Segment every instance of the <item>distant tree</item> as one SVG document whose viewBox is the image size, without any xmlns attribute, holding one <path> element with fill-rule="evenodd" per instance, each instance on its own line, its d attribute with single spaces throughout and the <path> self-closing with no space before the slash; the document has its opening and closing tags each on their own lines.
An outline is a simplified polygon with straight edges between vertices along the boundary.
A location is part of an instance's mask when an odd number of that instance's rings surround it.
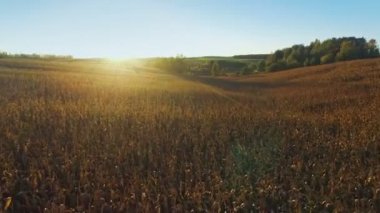
<svg viewBox="0 0 380 213">
<path fill-rule="evenodd" d="M 320 64 L 320 59 L 322 54 L 321 47 L 321 43 L 318 39 L 316 40 L 310 44 L 309 49 L 309 65 L 316 65 Z"/>
<path fill-rule="evenodd" d="M 186 73 L 188 70 L 188 66 L 185 60 L 185 57 L 182 55 L 178 55 L 174 58 L 172 58 L 172 63 L 171 61 L 172 65 L 171 63 L 172 68 L 175 73 Z"/>
<path fill-rule="evenodd" d="M 306 58 L 303 65 L 305 66 L 309 66 L 310 64 L 310 59 L 308 58 Z"/>
<path fill-rule="evenodd" d="M 241 69 L 243 70 L 240 71 L 240 74 L 245 75 L 251 74 L 257 70 L 257 65 L 255 64 L 250 64 L 245 67 Z"/>
<path fill-rule="evenodd" d="M 320 63 L 320 56 L 311 56 L 309 59 L 309 65 L 312 65 L 310 66 L 315 65 L 319 65 Z"/>
<path fill-rule="evenodd" d="M 211 65 L 211 69 L 210 71 L 211 75 L 216 76 L 220 75 L 221 72 L 219 64 L 217 61 L 212 61 Z"/>
<path fill-rule="evenodd" d="M 275 52 L 271 58 L 269 58 L 269 59 L 273 60 L 269 62 L 271 63 L 275 63 L 282 60 L 284 56 L 284 51 L 280 50 L 279 50 L 275 51 Z"/>
<path fill-rule="evenodd" d="M 280 62 L 273 63 L 268 66 L 267 66 L 266 70 L 269 71 L 276 71 L 283 70 L 287 68 L 287 65 L 285 61 L 278 61 Z"/>
<path fill-rule="evenodd" d="M 332 53 L 327 53 L 326 55 L 322 56 L 320 60 L 321 62 L 321 64 L 325 64 L 332 63 L 335 61 L 335 55 Z"/>
<path fill-rule="evenodd" d="M 258 68 L 258 65 L 254 63 L 253 63 L 248 66 L 249 68 L 252 72 L 256 72 Z"/>
<path fill-rule="evenodd" d="M 226 59 L 224 60 L 212 60 L 217 62 L 219 66 L 220 70 L 223 70 L 231 72 L 240 72 L 243 68 L 247 66 L 247 64 L 248 63 L 239 61 Z M 212 68 L 212 64 L 211 62 L 211 66 Z"/>
<path fill-rule="evenodd" d="M 0 52 L 0 58 L 4 58 L 8 56 L 7 52 Z"/>
<path fill-rule="evenodd" d="M 181 55 L 177 55 L 176 57 L 164 58 L 156 58 L 152 59 L 147 63 L 154 67 L 164 70 L 168 72 L 178 74 L 185 73 L 189 71 L 189 66 L 190 66 L 187 62 L 185 57 Z"/>
<path fill-rule="evenodd" d="M 368 49 L 368 56 L 371 57 L 379 57 L 380 53 L 379 54 L 379 49 L 377 43 L 378 42 L 374 39 L 373 39 L 369 40 L 369 41 L 367 45 Z"/>
<path fill-rule="evenodd" d="M 354 42 L 352 41 L 346 40 L 348 41 L 343 41 L 341 44 L 340 50 L 336 57 L 337 61 L 351 60 L 359 57 L 358 54 L 359 53 L 356 47 Z"/>
<path fill-rule="evenodd" d="M 347 38 L 342 40 L 340 47 L 340 51 L 337 54 L 336 59 L 337 61 L 341 61 L 357 59 L 364 58 L 368 57 L 368 53 L 366 40 L 363 38 L 355 39 L 357 38 Z"/>
<path fill-rule="evenodd" d="M 294 45 L 292 48 L 292 53 L 291 55 L 296 62 L 300 65 L 303 65 L 304 61 L 306 58 L 308 54 L 306 53 L 306 49 L 304 45 L 300 44 L 301 45 Z"/>
<path fill-rule="evenodd" d="M 287 67 L 292 68 L 298 67 L 303 65 L 303 61 L 300 60 L 299 62 L 298 58 L 297 53 L 292 51 L 292 52 L 288 57 L 286 60 L 287 66 Z"/>
<path fill-rule="evenodd" d="M 279 50 L 268 56 L 265 62 L 266 70 L 271 71 L 275 71 L 283 69 L 287 69 L 305 66 L 332 63 L 336 61 L 341 61 L 357 59 L 376 57 L 380 55 L 376 40 L 371 39 L 368 43 L 365 38 L 345 37 L 340 38 L 334 38 L 328 39 L 322 42 L 318 40 L 311 42 L 309 46 L 299 45 L 293 45 L 292 47 Z"/>
<path fill-rule="evenodd" d="M 240 59 L 249 59 L 264 60 L 268 57 L 268 54 L 251 54 L 247 55 L 234 55 L 233 58 Z"/>
<path fill-rule="evenodd" d="M 257 70 L 258 72 L 262 72 L 265 71 L 265 61 L 263 60 L 259 62 L 257 66 Z"/>
<path fill-rule="evenodd" d="M 38 59 L 55 60 L 66 60 L 73 59 L 73 57 L 69 55 L 42 55 L 34 53 L 35 54 L 13 54 L 5 52 L 1 52 L 0 50 L 0 58 L 21 58 L 34 59 Z"/>
</svg>

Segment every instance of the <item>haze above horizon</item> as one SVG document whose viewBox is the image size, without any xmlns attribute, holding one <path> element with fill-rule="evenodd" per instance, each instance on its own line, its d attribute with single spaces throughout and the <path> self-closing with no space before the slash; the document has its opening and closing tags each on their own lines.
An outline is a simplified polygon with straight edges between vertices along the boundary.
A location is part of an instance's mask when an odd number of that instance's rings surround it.
<svg viewBox="0 0 380 213">
<path fill-rule="evenodd" d="M 239 54 L 270 53 L 277 49 L 297 44 L 307 44 L 317 38 L 321 40 L 332 37 L 351 36 L 380 39 L 380 30 L 377 26 L 377 22 L 380 18 L 380 2 L 373 0 L 355 1 L 351 0 L 321 1 L 314 0 L 310 1 L 292 0 L 288 1 L 274 0 L 265 1 L 255 0 L 212 0 L 208 1 L 194 0 L 190 1 L 170 0 L 136 0 L 128 1 L 116 0 L 112 1 L 92 0 L 68 0 L 64 1 L 52 0 L 37 0 L 33 1 L 25 0 L 0 0 L 0 24 L 1 28 L 0 41 L 0 50 L 15 53 L 28 53 L 70 55 L 75 57 L 88 58 L 94 57 L 117 58 L 172 56 L 179 54 L 191 57 L 195 56 L 214 55 L 226 56 Z"/>
</svg>

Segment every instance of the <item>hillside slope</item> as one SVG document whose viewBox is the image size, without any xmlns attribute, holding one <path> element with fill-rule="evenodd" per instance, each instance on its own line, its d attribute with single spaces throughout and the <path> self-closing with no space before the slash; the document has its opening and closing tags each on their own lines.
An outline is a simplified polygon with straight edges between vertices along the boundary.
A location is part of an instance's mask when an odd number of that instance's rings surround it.
<svg viewBox="0 0 380 213">
<path fill-rule="evenodd" d="M 355 111 L 359 111 L 363 108 L 357 108 L 359 103 L 361 107 L 369 107 L 368 103 L 375 104 L 379 95 L 380 65 L 380 59 L 370 59 L 366 60 L 361 60 L 309 67 L 271 73 L 258 74 L 242 77 L 196 78 L 196 80 L 223 90 L 227 92 L 247 94 L 245 95 L 256 98 L 256 94 L 261 94 L 279 103 L 274 108 L 287 104 L 291 104 L 288 110 L 302 111 L 303 107 L 302 104 L 306 104 L 312 109 L 309 113 L 313 112 L 318 113 L 324 112 L 329 113 L 337 109 L 350 108 Z"/>
<path fill-rule="evenodd" d="M 208 78 L 177 76 L 143 69 L 133 70 L 133 65 L 88 61 L 55 62 L 39 61 L 0 61 L 0 192 L 3 208 L 6 200 L 12 200 L 12 204 L 7 208 L 15 212 L 62 211 L 94 211 L 98 209 L 123 212 L 134 211 L 150 212 L 155 211 L 212 211 L 264 211 L 307 211 L 380 212 L 380 59 L 349 62 L 241 77 Z"/>
<path fill-rule="evenodd" d="M 380 75 L 380 59 L 354 61 L 304 68 L 272 73 L 253 75 L 249 78 L 241 77 L 205 78 L 198 80 L 221 89 L 243 100 L 248 100 L 248 96 L 256 101 L 250 105 L 252 111 L 259 111 L 267 120 L 267 128 L 282 129 L 281 164 L 258 182 L 258 190 L 261 204 L 269 209 L 273 206 L 284 206 L 300 210 L 314 209 L 320 211 L 324 210 L 353 211 L 380 211 Z"/>
</svg>

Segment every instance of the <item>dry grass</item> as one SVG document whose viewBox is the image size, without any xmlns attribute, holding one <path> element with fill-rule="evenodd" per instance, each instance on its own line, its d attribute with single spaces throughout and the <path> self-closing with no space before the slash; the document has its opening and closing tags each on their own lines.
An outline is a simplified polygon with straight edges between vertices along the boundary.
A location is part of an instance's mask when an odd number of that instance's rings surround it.
<svg viewBox="0 0 380 213">
<path fill-rule="evenodd" d="M 135 72 L 132 66 L 116 66 L 103 62 L 76 61 L 66 62 L 23 61 L 1 60 L 0 65 L 0 190 L 4 205 L 12 198 L 11 210 L 19 212 L 54 212 L 73 211 L 102 212 L 201 211 L 286 211 L 335 211 L 380 212 L 380 111 L 380 60 L 365 60 L 258 75 L 248 78 L 184 78 L 141 70 Z"/>
</svg>

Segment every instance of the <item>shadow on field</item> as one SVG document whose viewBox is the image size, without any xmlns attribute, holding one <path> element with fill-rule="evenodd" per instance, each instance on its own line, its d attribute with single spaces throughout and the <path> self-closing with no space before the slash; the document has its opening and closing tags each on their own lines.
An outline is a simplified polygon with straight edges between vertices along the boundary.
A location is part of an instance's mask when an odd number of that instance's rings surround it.
<svg viewBox="0 0 380 213">
<path fill-rule="evenodd" d="M 250 90 L 261 89 L 271 89 L 286 86 L 290 83 L 283 82 L 279 82 L 249 81 L 240 81 L 232 79 L 223 78 L 219 78 L 204 76 L 179 76 L 182 78 L 186 80 L 195 81 L 225 90 L 234 91 Z"/>
</svg>

